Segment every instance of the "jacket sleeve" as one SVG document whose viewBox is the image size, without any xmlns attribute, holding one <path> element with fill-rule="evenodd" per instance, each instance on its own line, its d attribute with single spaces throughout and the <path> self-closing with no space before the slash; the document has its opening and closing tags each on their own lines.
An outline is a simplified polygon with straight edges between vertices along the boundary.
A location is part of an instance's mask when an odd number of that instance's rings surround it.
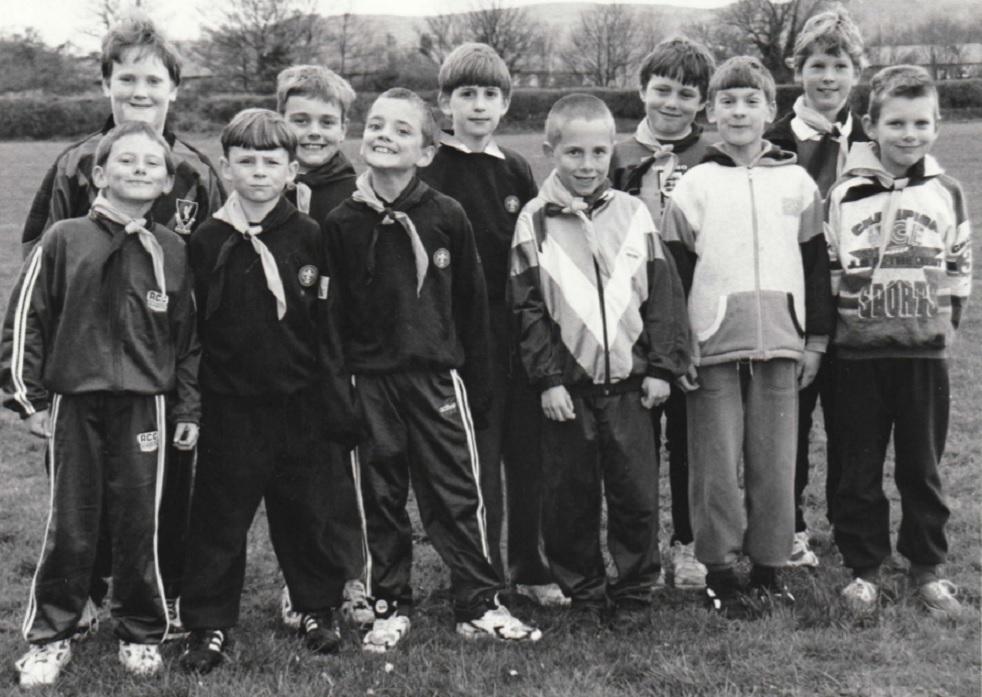
<svg viewBox="0 0 982 697">
<path fill-rule="evenodd" d="M 472 228 L 463 210 L 458 204 L 456 208 L 454 227 L 456 248 L 452 258 L 459 260 L 453 264 L 453 287 L 454 319 L 465 356 L 462 374 L 468 394 L 468 400 L 477 428 L 485 428 L 487 424 L 487 413 L 490 407 L 492 398 L 491 388 L 490 323 L 486 284 Z"/>
<path fill-rule="evenodd" d="M 679 203 L 680 194 L 677 188 L 667 205 L 663 213 L 660 227 L 661 237 L 672 257 L 686 297 L 691 290 L 696 262 L 698 258 L 695 249 L 696 231 Z M 679 183 L 679 188 L 685 180 Z"/>
<path fill-rule="evenodd" d="M 34 248 L 47 226 L 54 185 L 58 170 L 56 162 L 48 170 L 32 202 L 22 234 L 22 254 L 25 261 Z"/>
<path fill-rule="evenodd" d="M 337 209 L 322 223 L 323 274 L 318 280 L 318 294 L 314 309 L 319 333 L 318 351 L 321 368 L 321 388 L 327 408 L 328 425 L 327 434 L 329 439 L 347 448 L 352 448 L 367 438 L 367 427 L 362 408 L 357 396 L 357 388 L 347 367 L 344 349 L 344 339 L 348 324 L 345 308 L 343 280 L 341 276 L 344 264 L 343 243 L 340 231 L 342 223 L 336 215 Z"/>
<path fill-rule="evenodd" d="M 54 264 L 41 245 L 37 245 L 25 262 L 10 298 L 5 318 L 0 349 L 0 383 L 4 391 L 4 406 L 19 413 L 23 419 L 49 407 L 49 395 L 41 383 L 46 354 L 46 339 L 51 336 L 57 295 L 56 272 Z"/>
<path fill-rule="evenodd" d="M 945 239 L 946 284 L 951 300 L 951 320 L 955 330 L 959 327 L 964 305 L 968 301 L 971 291 L 972 269 L 972 248 L 971 229 L 964 194 L 960 186 L 953 180 L 949 180 L 952 191 L 952 198 L 954 205 L 954 219 L 952 227 L 948 230 Z"/>
<path fill-rule="evenodd" d="M 177 399 L 172 418 L 177 422 L 200 423 L 201 413 L 201 401 L 198 377 L 201 354 L 201 346 L 198 338 L 195 299 L 193 289 L 193 275 L 188 260 L 189 252 L 183 245 L 181 252 L 189 265 L 180 288 L 176 289 L 176 304 L 171 320 L 176 352 L 176 389 Z"/>
<path fill-rule="evenodd" d="M 686 372 L 690 361 L 690 337 L 686 299 L 681 280 L 673 262 L 658 234 L 652 227 L 652 232 L 647 236 L 649 249 L 648 272 L 648 297 L 645 310 L 645 328 L 649 346 L 647 375 L 670 382 Z M 646 206 L 638 209 L 648 215 Z"/>
<path fill-rule="evenodd" d="M 805 286 L 805 309 L 806 349 L 824 353 L 834 328 L 834 306 L 832 298 L 828 246 L 824 233 L 822 202 L 817 188 L 809 177 L 803 198 L 804 205 L 800 216 L 799 231 L 799 243 L 801 251 Z"/>
<path fill-rule="evenodd" d="M 547 311 L 542 293 L 538 255 L 541 234 L 536 233 L 534 219 L 536 215 L 526 206 L 518 220 L 510 254 L 510 268 L 507 289 L 507 303 L 511 310 L 513 332 L 522 364 L 533 388 L 541 392 L 562 384 L 563 371 L 553 339 L 553 323 Z"/>
</svg>

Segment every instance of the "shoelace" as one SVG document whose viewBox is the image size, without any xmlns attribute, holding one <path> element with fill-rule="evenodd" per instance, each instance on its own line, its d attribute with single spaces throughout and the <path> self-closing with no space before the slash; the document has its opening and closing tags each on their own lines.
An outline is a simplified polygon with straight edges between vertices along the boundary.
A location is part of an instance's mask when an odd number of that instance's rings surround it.
<svg viewBox="0 0 982 697">
<path fill-rule="evenodd" d="M 224 642 L 224 636 L 223 632 L 219 630 L 216 630 L 211 633 L 208 643 L 207 649 L 211 651 L 221 652 Z"/>
<path fill-rule="evenodd" d="M 306 615 L 304 619 L 304 628 L 308 633 L 313 631 L 319 628 L 320 624 L 314 616 L 310 615 Z"/>
</svg>

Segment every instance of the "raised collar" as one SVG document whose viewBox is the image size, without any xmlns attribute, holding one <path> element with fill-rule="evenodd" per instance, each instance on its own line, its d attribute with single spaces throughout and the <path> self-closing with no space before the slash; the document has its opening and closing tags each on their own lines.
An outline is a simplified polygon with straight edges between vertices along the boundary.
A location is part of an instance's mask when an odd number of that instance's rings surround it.
<svg viewBox="0 0 982 697">
<path fill-rule="evenodd" d="M 475 154 L 471 149 L 452 133 L 444 131 L 440 137 L 440 145 L 447 146 L 467 154 Z M 482 153 L 476 153 L 477 154 L 485 154 L 502 160 L 506 159 L 504 154 L 493 138 L 492 138 Z"/>
</svg>

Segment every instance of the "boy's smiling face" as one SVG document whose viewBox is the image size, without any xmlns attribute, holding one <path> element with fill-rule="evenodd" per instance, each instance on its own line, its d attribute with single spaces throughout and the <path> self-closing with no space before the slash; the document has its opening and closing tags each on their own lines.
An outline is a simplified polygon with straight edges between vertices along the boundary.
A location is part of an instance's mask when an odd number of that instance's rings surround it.
<svg viewBox="0 0 982 697">
<path fill-rule="evenodd" d="M 136 47 L 123 51 L 120 61 L 114 62 L 110 78 L 103 81 L 103 93 L 110 99 L 114 120 L 117 125 L 131 121 L 147 122 L 159 132 L 163 131 L 170 103 L 176 99 L 177 88 L 160 58 L 150 53 L 141 53 Z"/>
<path fill-rule="evenodd" d="M 244 200 L 257 204 L 270 203 L 282 194 L 287 184 L 295 178 L 298 166 L 297 162 L 291 159 L 288 151 L 282 147 L 269 150 L 261 150 L 234 146 L 229 149 L 228 156 L 222 158 L 220 164 L 222 176 Z"/>
<path fill-rule="evenodd" d="M 850 93 L 858 78 L 858 71 L 850 57 L 843 52 L 839 55 L 834 55 L 821 50 L 817 50 L 808 56 L 796 77 L 801 80 L 804 91 L 804 102 L 806 106 L 818 112 L 834 123 L 837 113 L 848 103 Z"/>
<path fill-rule="evenodd" d="M 547 142 L 543 146 L 544 152 L 551 161 L 561 182 L 574 196 L 587 197 L 594 193 L 606 180 L 613 150 L 614 136 L 612 125 L 607 119 L 593 119 L 573 118 L 562 124 L 560 140 L 553 145 Z"/>
<path fill-rule="evenodd" d="M 146 135 L 137 133 L 124 136 L 113 144 L 104 165 L 94 167 L 92 173 L 94 183 L 114 205 L 128 209 L 152 202 L 162 195 L 170 192 L 173 185 L 173 176 L 167 172 L 165 152 L 163 146 Z"/>
<path fill-rule="evenodd" d="M 881 162 L 885 169 L 895 176 L 903 176 L 909 168 L 928 154 L 938 135 L 938 103 L 935 95 L 912 97 L 889 97 L 882 102 L 878 119 L 874 124 L 868 115 L 863 117 L 863 123 L 868 136 L 878 144 Z"/>
<path fill-rule="evenodd" d="M 708 108 L 707 115 L 710 121 L 716 123 L 721 139 L 727 144 L 729 152 L 742 158 L 752 159 L 761 151 L 763 134 L 769 122 L 773 121 L 776 111 L 776 107 L 773 101 L 768 101 L 762 89 L 750 87 L 738 87 L 718 90 Z"/>
<path fill-rule="evenodd" d="M 297 158 L 300 172 L 309 171 L 326 163 L 336 154 L 345 137 L 346 127 L 340 103 L 299 95 L 295 95 L 288 98 L 284 107 L 283 116 L 297 137 L 298 141 Z"/>
<path fill-rule="evenodd" d="M 366 164 L 374 170 L 389 170 L 395 172 L 402 172 L 429 165 L 435 153 L 435 146 L 425 146 L 422 125 L 423 120 L 417 105 L 405 99 L 383 97 L 376 100 L 367 116 L 361 152 Z"/>
<path fill-rule="evenodd" d="M 503 116 L 507 113 L 509 102 L 500 87 L 485 85 L 470 85 L 456 87 L 449 96 L 441 92 L 438 98 L 439 105 L 443 114 L 452 118 L 454 135 L 475 151 L 483 151 Z"/>
<path fill-rule="evenodd" d="M 652 75 L 645 89 L 640 91 L 640 96 L 645 105 L 648 123 L 656 138 L 667 140 L 678 140 L 689 134 L 694 120 L 699 111 L 706 105 L 698 87 L 681 83 L 674 79 Z"/>
</svg>

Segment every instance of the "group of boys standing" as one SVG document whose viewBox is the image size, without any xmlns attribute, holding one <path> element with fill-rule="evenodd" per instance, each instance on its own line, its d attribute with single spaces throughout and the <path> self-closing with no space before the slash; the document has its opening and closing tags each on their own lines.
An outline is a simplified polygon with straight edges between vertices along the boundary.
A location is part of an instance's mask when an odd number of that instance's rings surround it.
<svg viewBox="0 0 982 697">
<path fill-rule="evenodd" d="M 734 619 L 794 600 L 780 574 L 786 565 L 816 566 L 801 513 L 811 412 L 820 393 L 829 441 L 828 512 L 843 561 L 855 574 L 842 596 L 860 614 L 876 609 L 878 567 L 890 555 L 889 508 L 881 488 L 885 448 L 896 423 L 898 485 L 905 510 L 897 549 L 909 559 L 918 596 L 933 615 L 958 615 L 954 587 L 937 573 L 946 553 L 944 504 L 937 467 L 947 431 L 948 389 L 945 351 L 970 287 L 970 238 L 962 192 L 927 153 L 937 134 L 938 99 L 927 73 L 907 65 L 886 69 L 873 78 L 870 111 L 860 119 L 847 105 L 862 64 L 862 40 L 849 17 L 833 11 L 809 19 L 796 44 L 795 73 L 805 88 L 792 113 L 775 124 L 775 82 L 756 58 L 732 58 L 717 68 L 704 46 L 679 38 L 660 43 L 641 65 L 640 93 L 647 114 L 630 141 L 615 144 L 615 120 L 602 100 L 578 93 L 562 97 L 548 114 L 543 150 L 555 169 L 538 188 L 527 161 L 492 137 L 511 100 L 509 71 L 490 47 L 460 45 L 441 66 L 439 106 L 454 128 L 441 134 L 426 102 L 399 87 L 381 94 L 366 114 L 360 176 L 340 150 L 355 94 L 342 78 L 319 66 L 295 66 L 280 74 L 276 112 L 249 108 L 222 131 L 221 183 L 205 159 L 164 128 L 181 76 L 175 52 L 147 22 L 131 22 L 110 32 L 104 44 L 103 79 L 114 113 L 103 132 L 64 152 L 43 182 L 24 233 L 30 254 L 10 301 L 3 336 L 3 387 L 33 433 L 45 437 L 53 502 L 23 630 L 31 648 L 17 663 L 22 686 L 52 684 L 70 659 L 72 642 L 95 627 L 102 580 L 111 564 L 113 615 L 123 666 L 141 676 L 160 671 L 160 641 L 190 631 L 182 662 L 193 673 L 217 668 L 229 651 L 245 576 L 247 533 L 262 500 L 285 582 L 284 614 L 316 654 L 340 649 L 340 617 L 362 629 L 365 651 L 391 651 L 410 631 L 412 536 L 406 504 L 411 480 L 423 526 L 449 570 L 456 631 L 465 637 L 536 642 L 542 632 L 513 616 L 499 601 L 506 577 L 499 539 L 507 505 L 509 574 L 517 591 L 542 605 L 570 604 L 576 626 L 591 628 L 643 615 L 662 579 L 658 519 L 658 463 L 662 412 L 666 414 L 673 524 L 671 577 L 675 587 L 705 589 L 707 608 Z M 607 579 L 600 539 L 603 497 L 616 580 Z M 704 107 L 719 133 L 711 139 L 694 120 Z M 753 565 L 746 581 L 735 570 L 743 554 Z M 193 497 L 186 492 L 196 448 Z"/>
</svg>

